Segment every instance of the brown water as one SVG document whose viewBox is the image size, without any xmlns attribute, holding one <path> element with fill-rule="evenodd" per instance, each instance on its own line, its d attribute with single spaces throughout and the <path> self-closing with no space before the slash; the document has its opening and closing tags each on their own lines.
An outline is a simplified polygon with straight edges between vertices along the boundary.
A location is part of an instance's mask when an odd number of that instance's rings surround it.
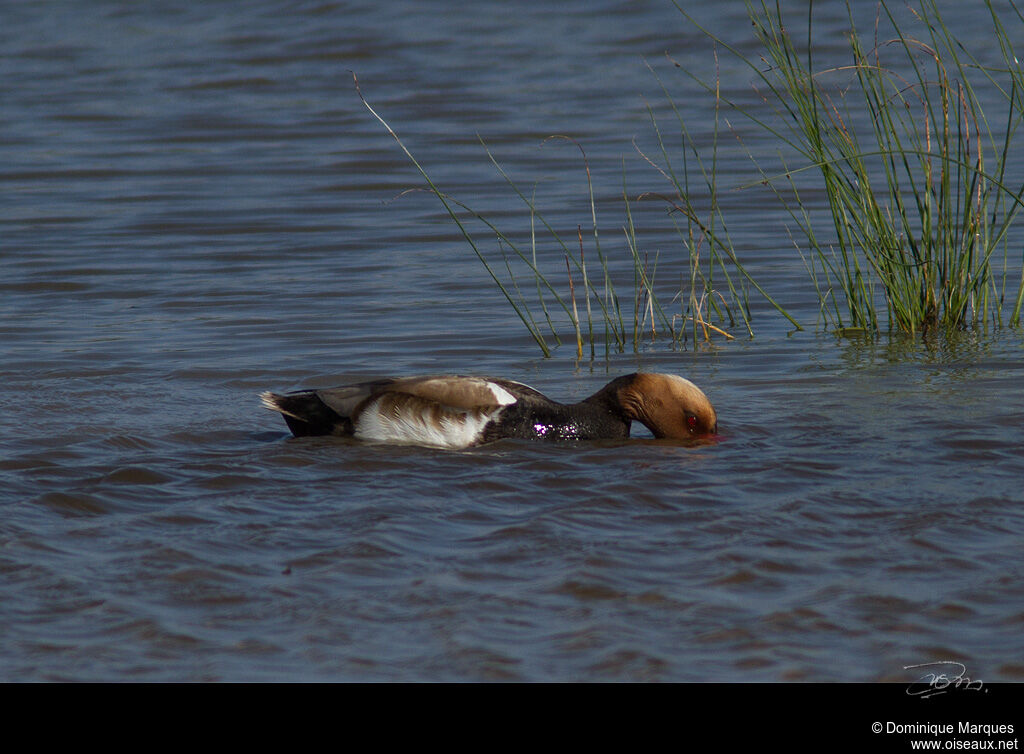
<svg viewBox="0 0 1024 754">
<path fill-rule="evenodd" d="M 399 193 L 422 184 L 396 144 L 360 105 L 349 70 L 441 186 L 524 234 L 530 217 L 483 155 L 476 133 L 570 232 L 590 221 L 584 172 L 575 146 L 542 138 L 567 133 L 584 145 L 595 177 L 607 254 L 622 261 L 622 161 L 636 193 L 657 184 L 629 143 L 652 144 L 644 103 L 668 111 L 643 57 L 671 83 L 693 124 L 710 129 L 711 103 L 661 57 L 664 51 L 691 65 L 709 64 L 709 49 L 666 2 L 559 3 L 558 7 L 478 2 L 470 14 L 436 3 L 183 5 L 177 10 L 111 3 L 7 3 L 0 29 L 0 293 L 0 623 L 2 680 L 914 680 L 905 665 L 956 658 L 983 681 L 1024 679 L 1023 342 L 1017 331 L 969 335 L 950 341 L 840 339 L 814 331 L 817 302 L 776 210 L 763 193 L 739 192 L 734 232 L 754 274 L 809 327 L 801 333 L 755 300 L 755 339 L 680 350 L 655 341 L 641 351 L 578 364 L 569 345 L 545 361 L 431 196 Z M 697 450 L 648 439 L 572 446 L 505 442 L 460 453 L 288 437 L 280 418 L 260 408 L 256 394 L 390 373 L 475 372 L 523 380 L 559 399 L 582 399 L 613 377 L 639 368 L 679 373 L 702 385 L 718 409 L 724 441 Z M 682 267 L 661 208 L 637 209 L 642 234 L 669 292 Z M 703 12 L 710 24 L 746 37 L 741 4 L 719 3 Z M 843 13 L 818 2 L 827 38 L 842 44 Z M 743 153 L 723 156 L 722 175 L 740 185 L 750 171 Z M 749 73 L 722 63 L 724 85 L 736 93 L 748 91 Z"/>
</svg>

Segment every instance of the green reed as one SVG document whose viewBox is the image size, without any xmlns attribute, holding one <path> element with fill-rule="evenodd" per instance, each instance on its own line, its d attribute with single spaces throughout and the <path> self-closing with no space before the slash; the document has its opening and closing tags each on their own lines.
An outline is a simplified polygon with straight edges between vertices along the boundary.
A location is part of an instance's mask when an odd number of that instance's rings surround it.
<svg viewBox="0 0 1024 754">
<path fill-rule="evenodd" d="M 1003 324 L 1010 264 L 1009 231 L 1024 198 L 1024 183 L 1007 171 L 1013 140 L 1024 117 L 1024 83 L 1010 34 L 990 0 L 984 0 L 1003 64 L 985 67 L 970 54 L 947 27 L 934 0 L 922 0 L 912 9 L 920 31 L 913 37 L 901 30 L 887 2 L 881 1 L 871 46 L 857 32 L 848 2 L 850 64 L 821 70 L 814 68 L 813 1 L 808 6 L 805 50 L 799 51 L 785 24 L 780 5 L 747 2 L 749 16 L 763 56 L 755 61 L 704 29 L 714 42 L 751 67 L 778 119 L 732 105 L 796 155 L 783 163 L 782 172 L 762 170 L 762 181 L 773 189 L 799 230 L 798 247 L 805 244 L 810 253 L 805 260 L 826 321 L 839 330 L 879 331 L 883 306 L 889 329 L 912 333 L 929 329 Z M 817 171 L 829 208 L 831 232 L 817 225 L 799 195 L 807 170 Z M 995 125 L 986 118 L 975 85 L 988 83 L 1006 99 L 1005 113 Z M 1009 325 L 1019 325 L 1024 286 L 1024 271 L 1009 312 Z M 1024 18 L 1010 0 L 1017 22 Z"/>
<path fill-rule="evenodd" d="M 681 317 L 692 324 L 694 340 L 711 338 L 709 330 L 727 334 L 708 321 L 712 311 L 720 321 L 736 327 L 740 319 L 749 336 L 753 335 L 750 318 L 748 285 L 753 288 L 797 329 L 803 329 L 751 276 L 736 255 L 719 201 L 720 193 L 717 169 L 721 123 L 719 82 L 716 75 L 713 91 L 715 106 L 710 157 L 702 154 L 688 128 L 686 121 L 667 88 L 656 75 L 676 122 L 678 129 L 678 141 L 668 144 L 652 108 L 647 109 L 659 150 L 658 161 L 637 149 L 638 153 L 669 183 L 669 193 L 647 192 L 640 198 L 657 198 L 671 208 L 674 217 L 681 217 L 685 222 L 673 221 L 676 233 L 689 261 L 690 276 L 687 302 Z M 715 274 L 719 275 L 729 298 L 716 287 Z M 697 205 L 696 198 L 708 204 L 703 212 Z M 707 264 L 701 267 L 702 252 Z"/>
<path fill-rule="evenodd" d="M 793 241 L 804 260 L 826 324 L 842 332 L 919 331 L 1005 323 L 1018 327 L 1024 298 L 1024 264 L 1019 282 L 1010 280 L 1019 260 L 1010 258 L 1010 229 L 1024 199 L 1024 183 L 1017 183 L 1008 159 L 1024 114 L 1024 79 L 1009 31 L 990 0 L 984 0 L 1003 64 L 985 67 L 962 46 L 943 21 L 935 0 L 920 0 L 913 12 L 920 31 L 915 37 L 903 32 L 885 0 L 880 2 L 871 46 L 858 34 L 848 1 L 850 63 L 818 70 L 814 64 L 814 0 L 808 4 L 805 49 L 801 50 L 788 32 L 778 0 L 744 0 L 762 53 L 755 59 L 701 26 L 676 2 L 681 13 L 714 43 L 716 74 L 710 82 L 688 72 L 712 97 L 715 105 L 711 149 L 698 149 L 684 116 L 659 78 L 675 124 L 666 132 L 650 107 L 648 112 L 657 147 L 653 156 L 637 151 L 669 187 L 631 197 L 623 179 L 623 240 L 601 238 L 590 166 L 581 144 L 559 135 L 579 149 L 586 180 L 589 215 L 571 238 L 555 229 L 537 205 L 535 191 L 527 196 L 480 141 L 488 159 L 523 205 L 529 221 L 528 247 L 466 204 L 440 191 L 388 123 L 363 101 L 412 161 L 543 353 L 550 356 L 566 317 L 580 359 L 587 343 L 591 360 L 601 342 L 606 356 L 666 336 L 673 345 L 709 340 L 738 327 L 751 336 L 750 295 L 755 292 L 800 330 L 800 325 L 757 283 L 737 257 L 719 200 L 718 164 L 723 112 L 739 113 L 764 130 L 781 156 L 781 168 L 765 169 L 765 157 L 747 153 L 793 223 Z M 768 110 L 745 108 L 723 97 L 717 72 L 720 49 L 749 67 Z M 675 248 L 652 255 L 642 248 L 633 218 L 636 201 L 662 201 L 676 238 Z M 632 302 L 624 305 L 616 289 L 606 248 L 617 248 L 632 270 Z M 472 220 L 497 242 L 507 276 L 502 277 L 468 227 Z M 987 86 L 1005 100 L 1005 110 L 990 124 L 975 87 Z M 668 260 L 684 260 L 686 271 L 672 289 L 655 283 L 656 272 Z M 821 189 L 828 219 L 820 223 L 821 210 L 802 202 L 801 193 Z M 1013 0 L 1007 0 L 1016 22 L 1024 21 Z M 671 300 L 657 293 L 673 289 Z"/>
<path fill-rule="evenodd" d="M 582 223 L 577 226 L 574 240 L 559 232 L 538 207 L 533 194 L 528 195 L 514 182 L 481 139 L 481 146 L 491 163 L 523 205 L 529 217 L 529 249 L 472 207 L 441 191 L 391 127 L 365 100 L 353 75 L 362 103 L 393 137 L 437 197 L 510 306 L 547 357 L 553 352 L 547 331 L 556 344 L 560 344 L 559 324 L 552 314 L 561 309 L 571 326 L 577 358 L 583 358 L 586 343 L 591 361 L 596 357 L 597 344 L 602 342 L 605 358 L 613 351 L 638 350 L 642 344 L 662 336 L 674 345 L 685 344 L 690 334 L 686 323 L 691 323 L 694 342 L 710 340 L 717 335 L 733 338 L 724 328 L 740 325 L 751 335 L 748 294 L 748 285 L 761 293 L 779 311 L 797 325 L 752 279 L 732 251 L 718 208 L 715 172 L 700 166 L 704 192 L 711 194 L 711 209 L 704 217 L 688 199 L 690 167 L 685 153 L 681 172 L 673 165 L 669 149 L 658 134 L 663 166 L 654 163 L 674 188 L 668 195 L 658 195 L 671 213 L 681 213 L 686 223 L 674 222 L 689 273 L 679 284 L 674 297 L 681 301 L 679 314 L 671 313 L 656 291 L 655 280 L 659 256 L 642 251 L 633 218 L 632 203 L 624 181 L 622 196 L 625 211 L 624 254 L 633 271 L 632 307 L 623 307 L 613 281 L 612 266 L 602 243 L 589 160 L 581 145 L 569 137 L 553 136 L 549 140 L 565 141 L 578 147 L 586 179 L 589 208 L 585 236 Z M 468 220 L 481 224 L 497 243 L 507 275 L 503 278 L 469 229 Z M 538 257 L 538 245 L 543 245 L 548 259 L 558 255 L 564 262 L 564 270 L 544 269 Z M 525 298 L 523 281 L 531 279 L 536 301 Z M 696 151 L 687 133 L 683 140 L 684 150 Z M 632 322 L 626 323 L 631 308 Z M 724 290 L 717 289 L 719 279 Z"/>
</svg>

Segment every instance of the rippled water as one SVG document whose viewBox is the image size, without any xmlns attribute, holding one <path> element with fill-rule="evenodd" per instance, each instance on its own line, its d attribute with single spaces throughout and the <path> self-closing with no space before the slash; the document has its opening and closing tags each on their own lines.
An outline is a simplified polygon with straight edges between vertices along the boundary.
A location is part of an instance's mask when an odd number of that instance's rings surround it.
<svg viewBox="0 0 1024 754">
<path fill-rule="evenodd" d="M 632 149 L 652 144 L 646 105 L 668 112 L 646 60 L 671 85 L 695 128 L 710 128 L 711 104 L 662 57 L 710 66 L 709 48 L 666 2 L 561 3 L 556 6 L 477 2 L 470 14 L 442 2 L 247 4 L 6 3 L 0 28 L 0 377 L 0 625 L 0 678 L 7 680 L 908 680 L 904 665 L 958 658 L 983 681 L 1024 679 L 1022 337 L 1012 331 L 948 341 L 839 339 L 814 331 L 816 304 L 799 257 L 763 194 L 739 193 L 734 233 L 756 275 L 809 326 L 802 333 L 755 301 L 755 339 L 677 350 L 655 341 L 640 352 L 577 364 L 570 345 L 543 360 L 435 199 L 405 190 L 423 184 L 393 140 L 359 103 L 349 71 L 442 187 L 525 234 L 530 216 L 488 162 L 476 134 L 570 233 L 589 222 L 585 174 L 576 146 L 544 136 L 569 134 L 584 147 L 593 172 L 607 253 L 623 260 L 622 173 L 635 193 L 659 180 Z M 504 442 L 461 453 L 289 437 L 279 417 L 261 409 L 256 394 L 388 373 L 477 372 L 523 380 L 560 399 L 581 399 L 615 376 L 638 368 L 681 373 L 701 385 L 718 408 L 724 441 L 694 450 L 646 438 L 572 446 Z M 681 269 L 662 210 L 638 208 L 642 234 L 670 288 Z M 746 27 L 739 3 L 704 8 L 705 20 L 737 34 Z M 842 45 L 843 13 L 818 2 L 828 38 Z M 749 74 L 722 63 L 724 86 L 747 92 Z M 746 158 L 723 155 L 722 175 L 741 184 Z"/>
</svg>

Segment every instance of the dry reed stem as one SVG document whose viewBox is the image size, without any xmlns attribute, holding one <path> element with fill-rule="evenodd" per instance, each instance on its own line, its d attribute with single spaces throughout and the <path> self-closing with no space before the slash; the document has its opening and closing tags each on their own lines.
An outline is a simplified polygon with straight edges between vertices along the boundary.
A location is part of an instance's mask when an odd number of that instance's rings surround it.
<svg viewBox="0 0 1024 754">
<path fill-rule="evenodd" d="M 571 272 L 568 253 L 566 251 L 565 259 L 569 285 L 572 308 L 572 318 L 576 336 L 577 354 L 577 360 L 582 359 L 583 347 L 581 331 L 576 301 L 574 284 Z"/>
</svg>

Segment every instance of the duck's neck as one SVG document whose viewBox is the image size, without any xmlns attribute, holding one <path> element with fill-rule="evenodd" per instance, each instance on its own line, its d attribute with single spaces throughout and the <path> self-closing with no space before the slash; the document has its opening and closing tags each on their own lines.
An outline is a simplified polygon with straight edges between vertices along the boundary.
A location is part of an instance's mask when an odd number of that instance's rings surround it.
<svg viewBox="0 0 1024 754">
<path fill-rule="evenodd" d="M 628 423 L 636 417 L 627 410 L 623 403 L 624 390 L 630 386 L 636 378 L 637 374 L 629 374 L 614 379 L 603 388 L 577 405 L 581 406 L 585 405 L 596 406 L 609 413 L 620 418 Z"/>
</svg>

